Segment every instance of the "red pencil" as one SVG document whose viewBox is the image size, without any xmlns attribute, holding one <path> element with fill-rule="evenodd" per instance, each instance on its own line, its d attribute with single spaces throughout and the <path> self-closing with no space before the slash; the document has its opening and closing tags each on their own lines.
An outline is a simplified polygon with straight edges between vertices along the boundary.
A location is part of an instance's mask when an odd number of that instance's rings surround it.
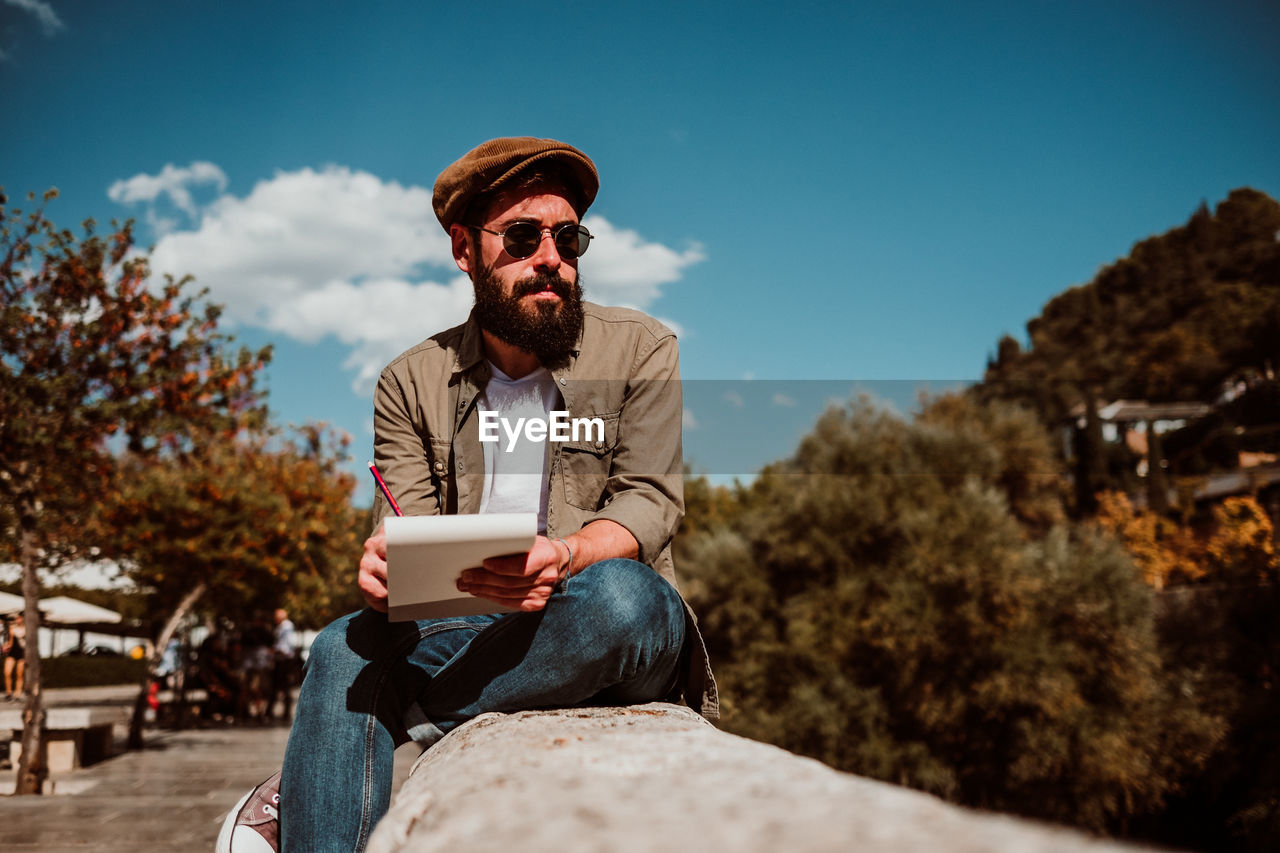
<svg viewBox="0 0 1280 853">
<path fill-rule="evenodd" d="M 397 516 L 403 516 L 403 514 L 373 461 L 369 461 L 368 466 L 374 477 L 377 484 Z"/>
</svg>

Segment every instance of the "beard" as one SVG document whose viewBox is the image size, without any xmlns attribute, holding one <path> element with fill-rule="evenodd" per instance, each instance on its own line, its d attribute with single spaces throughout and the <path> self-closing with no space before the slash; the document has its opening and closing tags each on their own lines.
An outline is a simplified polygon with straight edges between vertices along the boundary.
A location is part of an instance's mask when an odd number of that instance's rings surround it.
<svg viewBox="0 0 1280 853">
<path fill-rule="evenodd" d="M 481 328 L 508 344 L 536 355 L 544 367 L 559 367 L 566 363 L 579 338 L 583 322 L 582 294 L 580 280 L 572 283 L 553 273 L 540 273 L 514 282 L 511 296 L 505 295 L 502 283 L 494 274 L 492 267 L 480 266 L 473 281 L 475 296 L 475 315 Z M 520 303 L 521 297 L 549 290 L 559 296 L 559 303 L 537 302 L 528 307 Z"/>
</svg>

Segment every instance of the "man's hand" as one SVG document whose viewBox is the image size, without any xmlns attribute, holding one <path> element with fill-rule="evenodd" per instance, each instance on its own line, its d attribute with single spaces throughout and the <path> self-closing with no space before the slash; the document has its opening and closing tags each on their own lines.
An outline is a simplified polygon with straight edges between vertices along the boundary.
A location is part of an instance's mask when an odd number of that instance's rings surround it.
<svg viewBox="0 0 1280 853">
<path fill-rule="evenodd" d="M 375 610 L 385 613 L 388 609 L 387 572 L 385 526 L 381 523 L 374 534 L 364 542 L 364 552 L 359 564 L 358 586 L 368 605 Z"/>
<path fill-rule="evenodd" d="M 457 581 L 457 590 L 523 611 L 536 611 L 544 608 L 564 568 L 570 564 L 569 545 L 538 535 L 530 552 L 487 559 L 481 568 L 468 569 Z M 568 538 L 573 549 L 572 570 L 576 573 L 594 562 L 615 557 L 638 558 L 638 545 L 633 535 L 625 528 L 610 520 L 599 520 L 591 523 Z M 358 585 L 368 605 L 375 610 L 386 612 L 388 607 L 385 525 L 380 525 L 375 533 L 364 543 L 364 553 L 359 565 Z"/>
<path fill-rule="evenodd" d="M 538 535 L 530 552 L 486 559 L 482 567 L 465 570 L 457 582 L 457 590 L 523 611 L 536 611 L 544 608 L 559 578 L 562 568 L 568 563 L 569 554 L 565 545 Z M 382 564 L 383 576 L 383 607 L 385 610 L 385 559 Z M 362 590 L 364 572 L 362 563 Z"/>
</svg>

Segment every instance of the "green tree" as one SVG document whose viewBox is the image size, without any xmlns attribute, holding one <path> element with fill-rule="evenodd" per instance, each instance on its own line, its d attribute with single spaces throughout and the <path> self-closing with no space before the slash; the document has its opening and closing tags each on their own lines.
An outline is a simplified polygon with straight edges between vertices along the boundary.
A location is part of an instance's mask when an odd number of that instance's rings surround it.
<svg viewBox="0 0 1280 853">
<path fill-rule="evenodd" d="M 289 437 L 267 432 L 247 433 L 230 440 L 201 441 L 188 450 L 125 457 L 117 468 L 113 493 L 100 514 L 97 540 L 104 555 L 118 559 L 135 585 L 146 592 L 149 612 L 169 614 L 148 664 L 152 679 L 163 650 L 184 616 L 195 607 L 210 617 L 231 617 L 286 606 L 300 624 L 322 624 L 355 607 L 354 566 L 358 558 L 357 513 L 350 501 L 354 477 L 340 470 L 348 440 L 318 425 L 308 425 Z M 131 731 L 130 746 L 141 747 L 141 725 L 148 683 L 143 683 Z"/>
<path fill-rule="evenodd" d="M 1155 401 L 1214 401 L 1228 382 L 1252 386 L 1266 382 L 1280 364 L 1280 244 L 1274 237 L 1280 229 L 1280 203 L 1261 192 L 1246 188 L 1234 190 L 1212 212 L 1203 204 L 1183 226 L 1138 242 L 1128 255 L 1102 268 L 1092 281 L 1055 295 L 1026 326 L 1030 346 L 1024 348 L 1007 335 L 999 342 L 979 390 L 983 396 L 1030 402 L 1046 424 L 1061 425 L 1097 399 L 1144 399 Z M 1082 436 L 1079 507 L 1092 512 L 1092 494 L 1120 483 L 1098 471 L 1094 434 Z M 1177 434 L 1169 436 L 1168 457 L 1172 474 L 1180 474 Z"/>
<path fill-rule="evenodd" d="M 25 215 L 0 194 L 0 506 L 8 530 L 5 545 L 22 564 L 27 625 L 33 639 L 39 630 L 39 569 L 84 552 L 83 527 L 114 464 L 108 441 L 141 453 L 180 443 L 196 429 L 229 434 L 262 414 L 253 379 L 269 352 L 224 354 L 225 337 L 217 333 L 218 308 L 197 305 L 201 294 L 190 294 L 187 279 L 151 282 L 145 257 L 134 255 L 132 228 L 128 223 L 106 238 L 96 234 L 93 221 L 85 222 L 83 237 L 58 229 L 45 217 L 43 204 Z M 43 773 L 36 760 L 44 714 L 41 702 L 38 643 L 27 643 L 24 731 L 16 792 L 39 792 Z"/>
<path fill-rule="evenodd" d="M 927 400 L 916 420 L 916 425 L 935 427 L 954 435 L 966 444 L 964 463 L 970 475 L 993 484 L 1002 492 L 1015 518 L 1033 533 L 1039 534 L 1064 521 L 1068 495 L 1064 476 L 1052 437 L 1031 409 L 1019 404 L 996 401 L 984 403 L 971 391 L 943 395 Z"/>
<path fill-rule="evenodd" d="M 970 398 L 945 398 L 911 424 L 862 403 L 825 413 L 791 459 L 767 468 L 742 495 L 726 526 L 696 533 L 680 546 L 686 591 L 698 610 L 725 694 L 726 726 L 854 772 L 931 791 L 955 801 L 1117 831 L 1133 816 L 1156 809 L 1219 734 L 1214 721 L 1163 687 L 1152 616 L 1153 595 L 1116 541 L 1095 531 L 1061 524 L 1061 485 L 1050 443 L 1026 413 L 998 406 L 988 412 Z"/>
</svg>

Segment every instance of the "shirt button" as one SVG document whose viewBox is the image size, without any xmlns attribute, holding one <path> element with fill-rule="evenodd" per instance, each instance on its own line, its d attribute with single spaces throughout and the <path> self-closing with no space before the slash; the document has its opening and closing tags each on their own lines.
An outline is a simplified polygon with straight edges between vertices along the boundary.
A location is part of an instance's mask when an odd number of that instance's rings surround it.
<svg viewBox="0 0 1280 853">
<path fill-rule="evenodd" d="M 445 472 L 445 464 L 441 461 L 436 461 L 433 467 L 436 474 L 441 475 Z"/>
<path fill-rule="evenodd" d="M 596 440 L 594 443 L 594 447 L 599 450 L 604 448 L 604 444 L 603 440 Z"/>
<path fill-rule="evenodd" d="M 567 380 L 565 378 L 561 377 L 559 380 L 560 384 L 563 386 L 567 384 Z"/>
</svg>

